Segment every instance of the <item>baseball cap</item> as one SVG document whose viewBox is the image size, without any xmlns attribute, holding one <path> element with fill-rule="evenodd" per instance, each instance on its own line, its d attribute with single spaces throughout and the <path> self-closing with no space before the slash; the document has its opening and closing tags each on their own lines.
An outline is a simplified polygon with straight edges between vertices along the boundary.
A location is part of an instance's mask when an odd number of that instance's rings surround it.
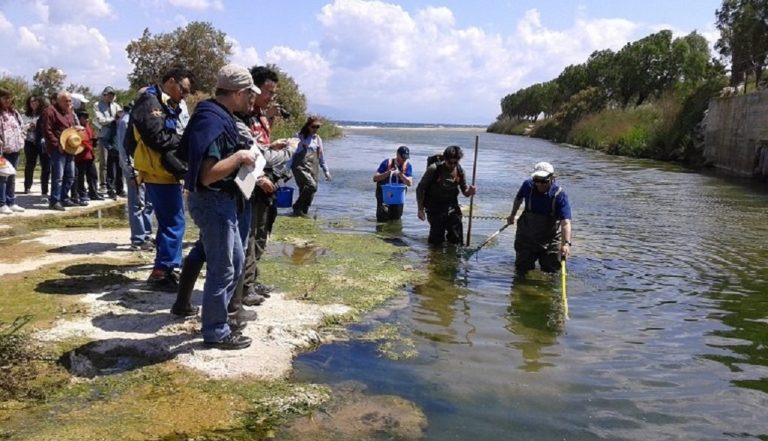
<svg viewBox="0 0 768 441">
<path fill-rule="evenodd" d="M 409 148 L 406 146 L 400 146 L 397 150 L 397 154 L 404 158 L 405 159 L 409 159 Z"/>
<path fill-rule="evenodd" d="M 115 91 L 113 87 L 109 86 L 105 87 L 102 93 L 102 97 L 104 95 L 111 94 L 115 94 Z"/>
<path fill-rule="evenodd" d="M 254 93 L 258 94 L 262 92 L 254 83 L 253 78 L 249 71 L 244 67 L 236 64 L 227 64 L 218 71 L 217 78 L 216 88 L 225 90 L 234 91 L 248 88 Z"/>
<path fill-rule="evenodd" d="M 534 171 L 531 176 L 535 178 L 548 178 L 554 174 L 554 167 L 550 163 L 546 162 L 538 162 L 534 167 Z"/>
</svg>

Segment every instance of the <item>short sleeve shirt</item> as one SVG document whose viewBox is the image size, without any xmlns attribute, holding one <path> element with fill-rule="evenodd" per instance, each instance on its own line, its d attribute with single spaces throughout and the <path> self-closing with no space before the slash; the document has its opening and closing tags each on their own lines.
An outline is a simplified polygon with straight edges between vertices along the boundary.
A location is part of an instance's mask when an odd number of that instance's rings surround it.
<svg viewBox="0 0 768 441">
<path fill-rule="evenodd" d="M 237 149 L 236 144 L 230 141 L 227 136 L 223 134 L 214 140 L 214 141 L 208 148 L 204 158 L 214 158 L 219 161 L 228 157 L 235 153 Z M 237 170 L 230 175 L 216 182 L 210 184 L 208 188 L 215 191 L 225 191 L 229 193 L 232 193 L 236 191 L 236 185 L 234 182 L 234 177 L 236 176 Z"/>
<path fill-rule="evenodd" d="M 552 184 L 546 194 L 536 191 L 533 181 L 529 177 L 521 186 L 517 194 L 516 199 L 524 199 L 526 204 L 525 208 L 535 213 L 549 215 L 552 210 L 552 202 L 555 197 L 555 217 L 560 220 L 571 219 L 571 209 L 566 191 L 560 191 L 558 195 L 557 192 L 560 187 L 555 184 Z M 528 207 L 528 197 L 530 194 L 530 207 Z"/>
<path fill-rule="evenodd" d="M 391 167 L 389 162 L 395 163 L 396 161 L 390 159 L 386 159 L 382 161 L 377 170 L 377 173 L 383 173 L 387 171 Z M 407 178 L 412 176 L 412 165 L 410 161 L 406 161 L 405 166 L 405 170 L 404 174 Z M 396 181 L 402 183 L 402 180 L 398 177 L 392 180 L 394 182 Z M 402 172 L 402 166 L 400 171 Z M 381 183 L 387 183 L 386 181 Z"/>
</svg>

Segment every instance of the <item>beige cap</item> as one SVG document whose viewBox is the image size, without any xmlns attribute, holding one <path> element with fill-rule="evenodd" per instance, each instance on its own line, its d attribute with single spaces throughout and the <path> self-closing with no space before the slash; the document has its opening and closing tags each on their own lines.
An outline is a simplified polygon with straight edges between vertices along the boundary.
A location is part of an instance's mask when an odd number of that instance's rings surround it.
<svg viewBox="0 0 768 441">
<path fill-rule="evenodd" d="M 234 91 L 245 89 L 249 89 L 254 93 L 258 94 L 262 92 L 254 83 L 253 78 L 249 71 L 244 67 L 236 64 L 227 64 L 218 71 L 217 78 L 216 88 L 225 90 Z"/>
</svg>

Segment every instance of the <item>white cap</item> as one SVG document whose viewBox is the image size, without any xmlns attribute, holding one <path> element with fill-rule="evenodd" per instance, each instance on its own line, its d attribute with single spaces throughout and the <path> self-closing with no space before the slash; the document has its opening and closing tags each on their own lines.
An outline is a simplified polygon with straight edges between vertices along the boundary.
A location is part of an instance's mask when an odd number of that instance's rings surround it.
<svg viewBox="0 0 768 441">
<path fill-rule="evenodd" d="M 544 179 L 548 178 L 554 174 L 554 167 L 550 163 L 546 162 L 538 162 L 534 167 L 534 171 L 531 176 L 535 178 L 544 178 Z"/>
<path fill-rule="evenodd" d="M 249 89 L 256 94 L 260 94 L 261 90 L 255 85 L 251 74 L 245 67 L 235 64 L 229 64 L 224 66 L 218 71 L 216 88 L 232 91 L 245 89 Z"/>
</svg>

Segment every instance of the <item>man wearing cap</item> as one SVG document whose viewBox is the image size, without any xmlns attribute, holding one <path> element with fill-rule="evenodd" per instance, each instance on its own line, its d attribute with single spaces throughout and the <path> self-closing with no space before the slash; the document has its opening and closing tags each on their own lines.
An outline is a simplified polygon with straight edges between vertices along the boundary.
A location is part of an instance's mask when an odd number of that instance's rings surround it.
<svg viewBox="0 0 768 441">
<path fill-rule="evenodd" d="M 558 271 L 560 258 L 568 258 L 571 253 L 571 210 L 567 195 L 564 190 L 555 183 L 554 167 L 549 162 L 539 162 L 535 166 L 531 177 L 523 182 L 514 201 L 511 213 L 507 220 L 509 224 L 515 224 L 517 211 L 524 202 L 524 210 L 517 222 L 515 244 L 516 256 L 515 267 L 518 274 L 524 274 L 528 271 L 534 269 L 537 259 L 542 271 L 551 273 Z"/>
<path fill-rule="evenodd" d="M 383 160 L 373 177 L 373 181 L 376 182 L 376 188 L 375 195 L 377 203 L 377 208 L 376 212 L 377 222 L 382 222 L 399 220 L 403 212 L 404 204 L 390 205 L 384 204 L 382 190 L 382 186 L 389 183 L 401 183 L 408 187 L 412 186 L 413 181 L 412 176 L 412 166 L 409 160 L 409 148 L 406 146 L 400 146 L 397 150 L 395 158 Z"/>
<path fill-rule="evenodd" d="M 49 207 L 54 210 L 64 211 L 66 206 L 75 206 L 68 198 L 74 180 L 75 168 L 74 155 L 66 152 L 61 142 L 61 136 L 66 129 L 77 125 L 77 121 L 73 110 L 71 94 L 67 91 L 63 90 L 57 93 L 55 103 L 45 109 L 41 117 L 44 138 L 48 153 L 51 159 L 51 190 L 49 202 Z"/>
<path fill-rule="evenodd" d="M 128 132 L 133 138 L 131 144 L 134 148 L 134 165 L 138 173 L 138 181 L 145 184 L 146 198 L 152 203 L 157 221 L 156 252 L 153 270 L 148 279 L 148 284 L 156 289 L 175 293 L 178 288 L 178 277 L 175 271 L 181 264 L 183 236 L 185 229 L 183 191 L 180 181 L 186 171 L 186 165 L 179 158 L 177 151 L 182 137 L 177 129 L 180 111 L 179 102 L 191 92 L 193 75 L 190 71 L 180 68 L 174 68 L 164 75 L 161 84 L 150 86 L 138 97 L 131 113 Z"/>
<path fill-rule="evenodd" d="M 242 271 L 244 259 L 243 240 L 240 234 L 238 219 L 245 203 L 244 197 L 233 180 L 241 165 L 254 165 L 256 160 L 256 153 L 238 142 L 239 136 L 233 112 L 248 112 L 253 96 L 260 92 L 247 69 L 236 64 L 227 64 L 218 71 L 215 98 L 199 103 L 184 133 L 181 143 L 182 150 L 186 155 L 188 170 L 185 177 L 185 188 L 189 191 L 188 202 L 190 213 L 200 232 L 200 239 L 195 246 L 201 246 L 207 263 L 207 273 L 203 293 L 202 332 L 205 345 L 216 349 L 242 349 L 251 345 L 251 339 L 240 334 L 245 322 L 228 321 L 227 306 L 233 294 Z"/>
<path fill-rule="evenodd" d="M 99 184 L 101 189 L 114 190 L 109 188 L 115 184 L 109 182 L 108 173 L 108 164 L 109 158 L 107 150 L 114 141 L 116 133 L 116 121 L 121 107 L 115 100 L 115 92 L 113 87 L 107 85 L 102 92 L 101 98 L 94 105 L 94 117 L 93 124 L 97 132 L 98 144 L 94 146 L 99 164 Z"/>
</svg>

